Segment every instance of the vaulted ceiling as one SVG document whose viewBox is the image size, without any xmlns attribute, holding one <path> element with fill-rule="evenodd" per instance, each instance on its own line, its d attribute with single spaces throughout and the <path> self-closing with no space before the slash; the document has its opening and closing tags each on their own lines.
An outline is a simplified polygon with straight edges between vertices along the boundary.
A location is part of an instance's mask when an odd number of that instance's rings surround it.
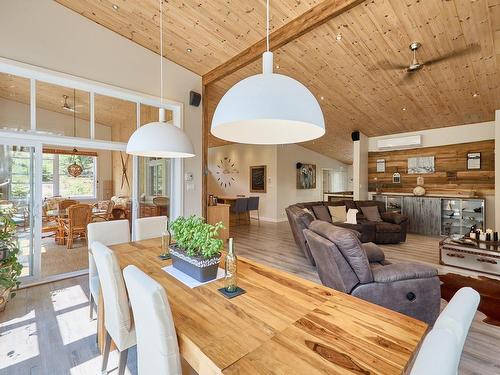
<svg viewBox="0 0 500 375">
<path fill-rule="evenodd" d="M 370 0 L 360 4 L 303 35 L 275 51 L 275 64 L 279 66 L 277 72 L 291 76 L 305 84 L 317 97 L 324 112 L 327 130 L 325 137 L 302 145 L 345 162 L 352 160 L 352 144 L 349 134 L 356 129 L 373 136 L 493 120 L 495 110 L 500 108 L 500 0 Z M 171 60 L 199 74 L 203 75 L 254 44 L 264 36 L 265 0 L 232 1 L 228 0 L 182 1 L 172 0 L 166 3 L 165 55 Z M 58 2 L 158 53 L 158 1 L 106 0 L 57 0 Z M 260 71 L 260 59 L 205 87 L 210 118 L 220 98 L 237 81 Z M 272 27 L 276 30 L 322 1 L 271 0 Z M 418 51 L 419 60 L 426 61 L 474 46 L 470 53 L 427 66 L 406 79 L 404 69 L 386 70 L 386 66 L 410 64 L 411 56 L 408 46 L 414 40 L 423 44 Z M 225 143 L 211 136 L 209 145 L 214 146 Z M 118 5 L 118 10 L 113 10 L 112 4 Z"/>
</svg>

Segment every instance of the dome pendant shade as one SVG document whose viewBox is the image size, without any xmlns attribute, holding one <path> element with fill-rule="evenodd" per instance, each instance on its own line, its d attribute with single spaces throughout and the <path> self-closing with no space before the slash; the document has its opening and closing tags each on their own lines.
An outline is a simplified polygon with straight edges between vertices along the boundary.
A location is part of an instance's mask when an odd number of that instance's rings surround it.
<svg viewBox="0 0 500 375">
<path fill-rule="evenodd" d="M 164 121 L 164 111 L 160 110 L 160 121 L 147 124 L 134 131 L 127 144 L 126 152 L 129 154 L 146 157 L 177 158 L 185 158 L 195 156 L 193 145 L 185 133 L 179 128 Z"/>
<path fill-rule="evenodd" d="M 272 52 L 265 52 L 263 56 L 263 73 L 249 77 L 237 83 L 222 98 L 215 111 L 211 127 L 211 133 L 218 138 L 238 143 L 259 144 L 283 144 L 303 142 L 321 137 L 325 132 L 324 117 L 320 106 L 313 94 L 301 83 L 287 76 L 272 73 L 273 61 Z"/>
</svg>

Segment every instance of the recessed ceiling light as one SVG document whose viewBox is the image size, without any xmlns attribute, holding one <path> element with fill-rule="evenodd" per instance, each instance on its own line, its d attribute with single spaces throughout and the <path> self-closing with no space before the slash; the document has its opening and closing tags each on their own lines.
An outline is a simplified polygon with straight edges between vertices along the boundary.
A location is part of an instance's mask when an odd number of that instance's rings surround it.
<svg viewBox="0 0 500 375">
<path fill-rule="evenodd" d="M 403 106 L 402 111 L 406 111 L 407 109 L 408 108 L 404 107 Z"/>
<path fill-rule="evenodd" d="M 191 54 L 192 50 L 191 48 L 187 48 L 186 50 L 189 54 L 190 52 Z"/>
<path fill-rule="evenodd" d="M 278 65 L 275 66 L 276 69 L 280 69 L 280 66 Z"/>
<path fill-rule="evenodd" d="M 342 39 L 342 33 L 341 35 L 340 33 L 336 35 L 336 39 L 337 41 L 341 41 Z"/>
<path fill-rule="evenodd" d="M 119 7 L 118 5 L 114 4 L 113 3 L 112 7 L 114 11 L 118 11 Z"/>
<path fill-rule="evenodd" d="M 321 96 L 320 99 L 323 100 L 324 100 L 324 96 Z"/>
<path fill-rule="evenodd" d="M 475 92 L 475 94 L 474 92 L 472 96 L 474 97 L 478 97 L 479 95 L 479 93 Z"/>
</svg>

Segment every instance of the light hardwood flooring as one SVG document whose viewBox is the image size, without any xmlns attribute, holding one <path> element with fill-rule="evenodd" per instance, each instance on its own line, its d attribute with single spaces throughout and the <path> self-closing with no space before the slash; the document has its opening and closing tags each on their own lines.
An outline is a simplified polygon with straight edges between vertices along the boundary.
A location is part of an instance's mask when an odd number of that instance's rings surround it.
<svg viewBox="0 0 500 375">
<path fill-rule="evenodd" d="M 5 312 L 0 314 L 0 375 L 45 374 L 49 375 L 70 374 L 99 374 L 101 359 L 96 346 L 96 321 L 90 321 L 88 317 L 88 282 L 86 276 L 74 278 L 20 290 L 14 300 L 10 302 Z M 262 262 L 317 282 L 319 279 L 315 270 L 296 247 L 287 223 L 261 223 L 260 227 L 253 221 L 251 226 L 240 226 L 233 229 L 237 254 Z M 500 373 L 500 328 L 482 323 L 483 313 L 477 312 L 463 352 L 459 375 L 491 375 Z M 418 261 L 438 266 L 437 248 L 439 239 L 420 236 L 410 235 L 406 244 L 383 246 L 387 258 L 393 262 L 406 261 Z M 136 350 L 132 349 L 129 355 L 127 374 L 136 374 Z M 111 368 L 117 366 L 117 356 L 115 351 L 109 362 Z M 439 267 L 441 272 L 448 271 L 444 267 Z M 117 374 L 115 368 L 109 374 Z"/>
</svg>

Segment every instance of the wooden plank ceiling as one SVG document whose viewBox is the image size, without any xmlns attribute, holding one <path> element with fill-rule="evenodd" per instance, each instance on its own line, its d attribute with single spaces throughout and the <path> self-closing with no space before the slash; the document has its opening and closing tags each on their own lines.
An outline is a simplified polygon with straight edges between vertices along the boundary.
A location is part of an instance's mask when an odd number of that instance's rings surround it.
<svg viewBox="0 0 500 375">
<path fill-rule="evenodd" d="M 493 120 L 495 109 L 500 109 L 500 0 L 371 0 L 363 3 L 307 33 L 275 51 L 275 63 L 280 67 L 277 72 L 288 75 L 302 82 L 316 95 L 323 109 L 327 126 L 327 135 L 303 146 L 348 163 L 352 160 L 351 132 L 355 130 L 374 136 Z M 259 41 L 264 35 L 265 1 L 175 1 L 168 2 L 166 39 L 169 47 L 165 51 L 168 58 L 202 75 Z M 116 0 L 118 11 L 113 11 L 112 2 L 95 0 L 57 0 L 62 4 L 154 51 L 158 51 L 157 1 Z M 426 61 L 474 45 L 480 46 L 476 52 L 428 66 L 417 72 L 411 80 L 403 81 L 404 71 L 381 69 L 388 64 L 410 64 L 411 56 L 408 46 L 414 40 L 423 43 L 418 52 L 419 60 Z M 210 119 L 220 98 L 233 84 L 250 75 L 260 72 L 260 59 L 206 87 Z M 271 1 L 272 27 L 277 28 L 316 5 L 319 1 L 287 1 Z M 213 147 L 225 143 L 211 136 L 209 145 Z"/>
</svg>

